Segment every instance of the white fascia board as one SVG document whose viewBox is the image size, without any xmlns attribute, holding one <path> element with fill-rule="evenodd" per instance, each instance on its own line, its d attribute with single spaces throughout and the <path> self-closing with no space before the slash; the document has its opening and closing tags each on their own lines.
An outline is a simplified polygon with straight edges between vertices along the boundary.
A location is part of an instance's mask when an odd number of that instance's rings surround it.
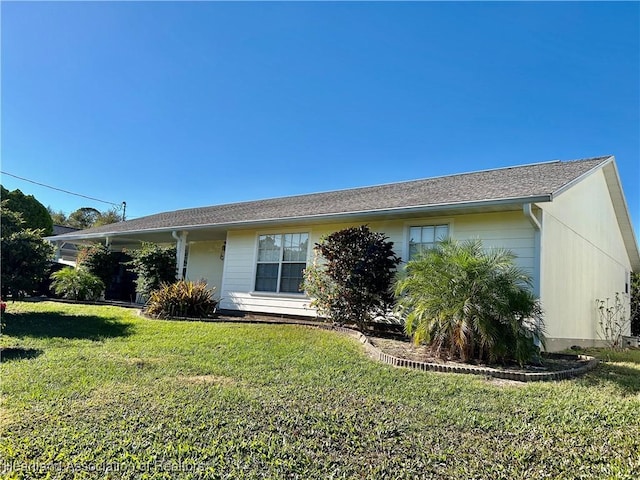
<svg viewBox="0 0 640 480">
<path fill-rule="evenodd" d="M 634 230 L 625 196 L 622 189 L 622 185 L 616 163 L 612 161 L 603 171 L 609 192 L 623 239 L 633 272 L 640 272 L 640 252 Z"/>
</svg>

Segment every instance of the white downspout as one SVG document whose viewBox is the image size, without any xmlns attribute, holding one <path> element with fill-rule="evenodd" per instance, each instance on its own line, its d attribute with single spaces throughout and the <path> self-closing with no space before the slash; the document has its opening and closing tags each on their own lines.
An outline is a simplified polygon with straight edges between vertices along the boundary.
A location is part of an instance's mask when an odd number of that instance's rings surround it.
<svg viewBox="0 0 640 480">
<path fill-rule="evenodd" d="M 186 248 L 186 239 L 188 232 L 184 231 L 179 235 L 176 231 L 172 231 L 172 236 L 176 241 L 176 271 L 178 280 L 184 280 L 183 271 L 184 263 Z"/>
<path fill-rule="evenodd" d="M 523 205 L 523 212 L 533 227 L 534 229 L 534 259 L 533 282 L 533 292 L 541 301 L 541 264 L 542 260 L 541 251 L 542 246 L 541 243 L 541 232 L 542 226 L 540 222 L 533 212 L 531 203 L 527 203 Z M 541 346 L 540 342 L 536 337 L 536 345 Z"/>
<path fill-rule="evenodd" d="M 539 298 L 541 291 L 541 240 L 541 232 L 542 226 L 540 222 L 533 213 L 531 203 L 527 203 L 523 205 L 523 212 L 533 227 L 534 229 L 534 261 L 533 282 L 534 292 Z"/>
<path fill-rule="evenodd" d="M 531 203 L 527 203 L 523 205 L 523 211 L 527 218 L 537 231 L 541 231 L 541 225 L 537 218 L 535 216 L 532 211 L 532 205 Z"/>
</svg>

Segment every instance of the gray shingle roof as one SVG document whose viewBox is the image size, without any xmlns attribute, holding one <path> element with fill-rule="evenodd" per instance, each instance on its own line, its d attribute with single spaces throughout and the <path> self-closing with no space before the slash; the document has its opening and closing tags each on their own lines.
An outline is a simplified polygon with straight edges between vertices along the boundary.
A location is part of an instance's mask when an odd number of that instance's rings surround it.
<svg viewBox="0 0 640 480">
<path fill-rule="evenodd" d="M 77 233 L 78 238 L 95 234 L 122 233 L 196 226 L 247 223 L 290 218 L 326 216 L 352 213 L 459 204 L 504 201 L 524 202 L 529 199 L 552 196 L 583 175 L 607 161 L 610 156 L 578 160 L 550 162 L 395 183 L 335 191 L 171 211 L 138 218 L 123 222 L 84 230 Z"/>
</svg>

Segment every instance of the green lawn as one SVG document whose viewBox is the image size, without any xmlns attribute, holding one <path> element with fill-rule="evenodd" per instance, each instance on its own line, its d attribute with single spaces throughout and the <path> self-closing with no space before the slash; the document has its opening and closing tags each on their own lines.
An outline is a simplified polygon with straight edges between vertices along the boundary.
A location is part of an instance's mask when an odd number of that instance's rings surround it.
<svg viewBox="0 0 640 480">
<path fill-rule="evenodd" d="M 609 357 L 611 361 L 586 376 L 571 381 L 506 385 L 474 376 L 419 372 L 382 365 L 367 358 L 359 342 L 335 333 L 296 326 L 160 321 L 139 318 L 132 309 L 45 303 L 9 303 L 0 345 L 20 349 L 6 350 L 1 367 L 2 382 L 0 468 L 5 478 L 109 478 L 366 479 L 467 478 L 487 479 L 584 478 L 637 478 L 640 468 L 640 351 Z"/>
</svg>

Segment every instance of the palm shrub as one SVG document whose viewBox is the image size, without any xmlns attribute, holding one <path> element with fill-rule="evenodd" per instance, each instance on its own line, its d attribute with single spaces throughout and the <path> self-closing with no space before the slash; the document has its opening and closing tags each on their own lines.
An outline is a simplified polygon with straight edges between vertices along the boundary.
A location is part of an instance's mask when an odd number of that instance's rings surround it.
<svg viewBox="0 0 640 480">
<path fill-rule="evenodd" d="M 517 361 L 521 365 L 540 354 L 535 340 L 544 341 L 541 307 L 531 291 L 532 281 L 530 275 L 515 265 L 515 254 L 505 249 L 484 250 L 480 240 L 472 240 L 461 243 L 452 240 L 448 240 L 410 260 L 396 282 L 397 311 L 404 320 L 406 333 L 412 336 L 415 343 L 426 343 L 437 356 L 445 355 L 465 361 L 474 360 L 497 362 Z"/>
<path fill-rule="evenodd" d="M 51 274 L 52 283 L 51 285 L 55 293 L 69 299 L 76 300 L 97 300 L 101 295 L 105 288 L 104 283 L 96 276 L 81 268 L 66 267 Z"/>
<path fill-rule="evenodd" d="M 212 316 L 215 312 L 217 301 L 212 297 L 216 287 L 211 288 L 203 281 L 194 282 L 182 280 L 169 284 L 164 284 L 158 289 L 151 292 L 149 299 L 146 305 L 146 313 L 157 318 L 185 317 L 204 318 Z"/>
</svg>

